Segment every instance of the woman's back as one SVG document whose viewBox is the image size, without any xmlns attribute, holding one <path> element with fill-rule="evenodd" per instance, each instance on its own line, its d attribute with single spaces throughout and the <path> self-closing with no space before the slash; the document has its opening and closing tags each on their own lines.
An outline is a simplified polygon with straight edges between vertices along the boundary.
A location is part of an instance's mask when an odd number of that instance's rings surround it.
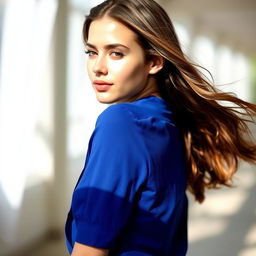
<svg viewBox="0 0 256 256">
<path fill-rule="evenodd" d="M 76 188 L 74 194 L 71 211 L 76 220 L 75 226 L 82 227 L 75 231 L 70 242 L 71 245 L 75 241 L 96 247 L 109 248 L 109 255 L 185 255 L 187 248 L 187 214 L 186 181 L 185 158 L 182 138 L 172 119 L 172 113 L 164 100 L 154 96 L 150 96 L 130 103 L 122 103 L 111 106 L 100 115 L 97 121 L 96 127 L 90 142 L 84 171 Z M 70 237 L 72 219 L 66 229 L 67 237 Z"/>
</svg>

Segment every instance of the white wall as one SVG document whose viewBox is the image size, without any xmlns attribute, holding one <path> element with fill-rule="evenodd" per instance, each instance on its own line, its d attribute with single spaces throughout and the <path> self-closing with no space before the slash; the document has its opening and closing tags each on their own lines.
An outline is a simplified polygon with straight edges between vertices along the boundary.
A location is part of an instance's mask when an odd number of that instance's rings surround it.
<svg viewBox="0 0 256 256">
<path fill-rule="evenodd" d="M 53 143 L 53 79 L 52 60 L 49 49 L 53 47 L 52 36 L 57 7 L 57 2 L 51 0 L 41 1 L 30 0 L 25 2 L 17 0 L 6 1 L 1 53 L 0 102 L 0 223 L 0 255 L 7 255 L 42 237 L 51 228 L 49 202 L 51 184 L 54 172 Z"/>
</svg>

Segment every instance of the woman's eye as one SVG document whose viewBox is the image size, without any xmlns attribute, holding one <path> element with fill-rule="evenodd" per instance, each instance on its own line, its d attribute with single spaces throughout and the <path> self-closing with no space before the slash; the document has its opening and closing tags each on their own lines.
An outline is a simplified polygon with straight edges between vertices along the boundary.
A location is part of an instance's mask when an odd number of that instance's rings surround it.
<svg viewBox="0 0 256 256">
<path fill-rule="evenodd" d="M 93 56 L 97 54 L 95 51 L 90 50 L 86 50 L 85 53 L 89 56 Z"/>
<path fill-rule="evenodd" d="M 120 52 L 114 51 L 115 52 L 111 52 L 111 56 L 116 57 L 123 57 L 124 55 L 124 54 Z"/>
</svg>

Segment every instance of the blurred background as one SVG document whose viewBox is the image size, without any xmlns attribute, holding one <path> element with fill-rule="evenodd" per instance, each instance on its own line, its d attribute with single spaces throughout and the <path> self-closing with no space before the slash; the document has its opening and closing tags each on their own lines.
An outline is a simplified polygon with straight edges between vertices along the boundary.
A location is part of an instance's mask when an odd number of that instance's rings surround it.
<svg viewBox="0 0 256 256">
<path fill-rule="evenodd" d="M 73 189 L 84 164 L 87 143 L 98 115 L 106 106 L 96 102 L 85 68 L 85 57 L 81 31 L 84 18 L 90 8 L 102 1 L 84 0 L 0 0 L 0 256 L 59 256 L 67 255 L 64 240 L 64 224 L 69 207 Z M 213 75 L 216 85 L 222 90 L 236 93 L 241 99 L 256 103 L 256 0 L 214 0 L 160 0 L 159 2 L 169 14 L 174 23 L 183 48 L 188 57 L 207 68 Z M 237 188 L 209 191 L 205 203 L 201 205 L 194 203 L 190 196 L 189 238 L 190 244 L 188 256 L 256 256 L 256 167 L 242 162 L 234 182 Z M 255 123 L 251 131 L 256 134 Z"/>
</svg>

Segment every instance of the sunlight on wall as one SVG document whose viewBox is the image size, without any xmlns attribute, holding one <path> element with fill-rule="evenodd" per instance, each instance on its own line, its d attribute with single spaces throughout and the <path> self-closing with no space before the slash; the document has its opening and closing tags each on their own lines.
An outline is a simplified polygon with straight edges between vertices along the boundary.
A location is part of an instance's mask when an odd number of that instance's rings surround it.
<svg viewBox="0 0 256 256">
<path fill-rule="evenodd" d="M 212 42 L 209 38 L 202 36 L 198 36 L 193 43 L 193 50 L 192 48 L 194 58 L 195 58 L 196 63 L 197 63 L 208 70 L 211 74 L 211 75 L 209 73 L 203 69 L 199 70 L 211 81 L 212 81 L 211 76 L 215 77 L 216 70 L 215 51 L 215 47 L 213 41 Z"/>
<path fill-rule="evenodd" d="M 189 32 L 187 28 L 183 25 L 180 23 L 174 21 L 173 24 L 175 28 L 175 30 L 177 34 L 179 41 L 181 45 L 182 50 L 187 54 L 189 54 L 189 49 L 191 42 Z"/>
<path fill-rule="evenodd" d="M 212 39 L 202 35 L 196 35 L 192 42 L 190 38 L 190 33 L 188 29 L 182 23 L 174 22 L 175 27 L 176 31 L 181 43 L 182 48 L 187 55 L 191 56 L 192 60 L 196 63 L 209 70 L 214 79 L 214 83 L 222 90 L 226 92 L 230 92 L 234 93 L 242 99 L 247 100 L 252 100 L 251 94 L 250 65 L 249 59 L 242 53 L 235 50 L 225 45 L 219 45 Z M 212 81 L 210 74 L 207 71 L 200 69 L 201 72 L 211 81 Z"/>
<path fill-rule="evenodd" d="M 189 226 L 189 239 L 190 243 L 192 243 L 202 239 L 206 239 L 212 237 L 217 236 L 221 233 L 227 228 L 227 224 L 226 220 L 220 219 L 221 220 L 212 219 L 210 222 L 208 218 L 201 217 L 191 221 L 191 222 Z M 205 228 L 207 225 L 207 229 Z"/>
<path fill-rule="evenodd" d="M 67 89 L 68 105 L 67 109 L 68 111 L 68 123 L 69 127 L 68 132 L 68 152 L 70 156 L 75 156 L 81 152 L 78 150 L 84 147 L 81 145 L 86 139 L 85 134 L 80 131 L 84 129 L 84 114 L 86 107 L 87 103 L 86 96 L 86 86 L 87 82 L 85 74 L 86 73 L 85 58 L 84 47 L 82 43 L 82 32 L 81 30 L 83 22 L 83 16 L 76 12 L 72 11 L 69 15 L 69 24 L 68 47 L 68 85 Z M 78 134 L 80 135 L 78 139 Z"/>
<path fill-rule="evenodd" d="M 218 59 L 218 63 L 216 72 L 217 74 L 217 83 L 218 85 L 223 84 L 228 84 L 235 81 L 232 73 L 233 62 L 232 57 L 232 53 L 231 49 L 227 46 L 224 46 L 222 45 L 218 47 L 217 51 Z M 231 85 L 226 85 L 229 86 Z"/>
<path fill-rule="evenodd" d="M 91 0 L 89 1 L 90 5 L 89 6 L 90 8 L 95 6 L 103 2 L 102 0 Z"/>
<path fill-rule="evenodd" d="M 254 248 L 249 248 L 245 250 L 244 250 L 238 255 L 241 256 L 252 256 L 256 255 L 256 247 Z"/>
<path fill-rule="evenodd" d="M 4 23 L 1 59 L 0 116 L 0 180 L 1 196 L 0 200 L 8 203 L 10 208 L 5 207 L 5 211 L 13 209 L 13 212 L 5 212 L 10 215 L 6 218 L 1 218 L 1 233 L 6 229 L 5 237 L 15 229 L 16 217 L 15 212 L 21 205 L 24 190 L 27 184 L 27 179 L 32 175 L 36 173 L 40 175 L 52 168 L 52 157 L 48 142 L 44 137 L 43 130 L 48 128 L 38 118 L 43 118 L 42 112 L 50 110 L 48 105 L 47 98 L 49 93 L 45 88 L 42 77 L 46 66 L 51 36 L 57 8 L 57 2 L 50 0 L 42 1 L 30 0 L 26 1 L 10 0 L 7 4 Z M 1 216 L 5 214 L 1 209 Z"/>
<path fill-rule="evenodd" d="M 239 209 L 246 199 L 247 194 L 244 190 L 240 190 L 236 189 L 238 190 L 228 190 L 223 193 L 222 194 L 221 199 L 218 193 L 215 193 L 209 194 L 207 199 L 204 203 L 202 207 L 200 207 L 200 209 L 196 207 L 191 209 L 192 214 L 198 214 L 199 212 L 203 214 L 212 214 L 216 216 L 229 216 L 233 214 L 235 212 L 239 210 Z M 227 206 L 226 202 L 230 202 Z"/>
<path fill-rule="evenodd" d="M 217 56 L 216 77 L 217 81 L 215 82 L 219 85 L 221 89 L 227 92 L 232 92 L 236 94 L 240 98 L 246 100 L 250 100 L 250 67 L 249 60 L 242 53 L 233 51 L 232 49 L 227 46 L 222 45 L 218 47 L 216 52 Z"/>
<path fill-rule="evenodd" d="M 232 89 L 241 99 L 248 100 L 252 100 L 251 94 L 251 90 L 250 86 L 252 81 L 251 82 L 250 73 L 250 63 L 248 59 L 241 53 L 240 52 L 236 52 L 233 56 L 233 66 L 234 64 L 233 70 L 234 84 Z"/>
<path fill-rule="evenodd" d="M 86 0 L 88 1 L 80 0 L 68 0 L 68 1 L 72 7 L 75 7 L 76 9 L 85 10 L 87 12 L 93 7 L 103 2 L 103 0 Z"/>
</svg>

